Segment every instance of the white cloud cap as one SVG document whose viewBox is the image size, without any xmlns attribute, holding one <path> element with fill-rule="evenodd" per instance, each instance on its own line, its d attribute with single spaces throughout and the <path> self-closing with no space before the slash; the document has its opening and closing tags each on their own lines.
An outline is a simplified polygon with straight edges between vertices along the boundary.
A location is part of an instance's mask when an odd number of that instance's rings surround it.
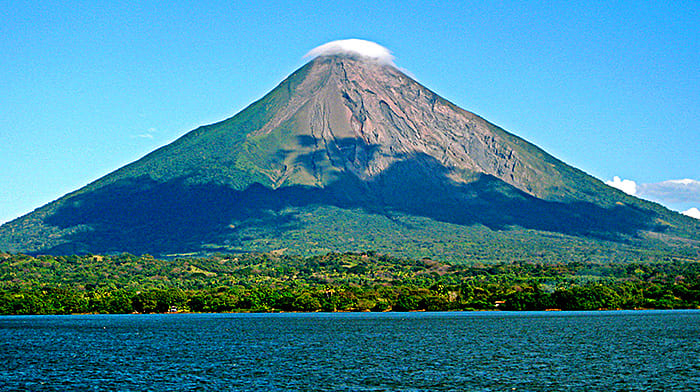
<svg viewBox="0 0 700 392">
<path fill-rule="evenodd" d="M 684 215 L 700 220 L 700 210 L 697 208 L 694 207 L 682 212 Z"/>
<path fill-rule="evenodd" d="M 636 181 L 624 179 L 626 180 L 619 179 L 621 178 L 617 176 L 613 176 L 613 180 L 606 181 L 605 183 L 610 186 L 618 189 L 630 195 L 637 195 L 637 186 Z"/>
<path fill-rule="evenodd" d="M 368 58 L 383 64 L 393 65 L 393 56 L 388 49 L 374 42 L 358 39 L 348 39 L 344 40 L 339 40 L 330 42 L 317 47 L 308 52 L 304 57 L 309 57 L 313 58 L 328 55 L 340 55 L 338 54 L 361 56 L 359 57 Z"/>
</svg>

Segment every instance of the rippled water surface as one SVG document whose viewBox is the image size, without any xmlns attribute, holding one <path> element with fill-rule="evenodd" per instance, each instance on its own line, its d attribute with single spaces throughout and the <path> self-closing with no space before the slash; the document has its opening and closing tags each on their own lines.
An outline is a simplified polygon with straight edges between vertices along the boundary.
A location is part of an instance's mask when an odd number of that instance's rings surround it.
<svg viewBox="0 0 700 392">
<path fill-rule="evenodd" d="M 700 311 L 619 311 L 611 312 L 500 312 L 316 314 L 217 314 L 113 315 L 0 317 L 0 390 L 329 390 L 368 391 L 480 390 L 484 391 L 611 390 L 700 390 Z"/>
</svg>

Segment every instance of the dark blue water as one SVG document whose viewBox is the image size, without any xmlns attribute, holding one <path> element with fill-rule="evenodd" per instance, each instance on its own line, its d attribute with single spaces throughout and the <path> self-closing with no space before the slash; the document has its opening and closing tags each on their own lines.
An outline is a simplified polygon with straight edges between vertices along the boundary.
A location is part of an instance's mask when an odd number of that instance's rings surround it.
<svg viewBox="0 0 700 392">
<path fill-rule="evenodd" d="M 496 312 L 345 314 L 277 314 L 111 315 L 0 317 L 0 390 L 325 390 L 370 391 L 479 390 L 483 391 L 700 390 L 700 311 L 618 311 L 614 312 L 540 312 L 518 313 Z"/>
</svg>

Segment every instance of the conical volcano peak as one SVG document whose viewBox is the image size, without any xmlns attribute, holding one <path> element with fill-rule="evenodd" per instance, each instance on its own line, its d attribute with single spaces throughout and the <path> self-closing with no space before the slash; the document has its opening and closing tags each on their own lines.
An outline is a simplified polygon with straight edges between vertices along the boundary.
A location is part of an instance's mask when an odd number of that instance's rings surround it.
<svg viewBox="0 0 700 392">
<path fill-rule="evenodd" d="M 294 254 L 375 249 L 399 255 L 453 257 L 457 260 L 489 260 L 503 244 L 514 244 L 513 250 L 504 252 L 507 261 L 531 259 L 520 250 L 533 248 L 533 260 L 561 260 L 573 255 L 552 249 L 583 249 L 576 260 L 591 254 L 610 254 L 623 260 L 640 260 L 637 250 L 621 253 L 621 246 L 678 247 L 673 257 L 696 257 L 700 244 L 700 226 L 691 219 L 620 192 L 560 161 L 535 146 L 444 99 L 394 66 L 390 50 L 368 40 L 341 40 L 318 46 L 306 55 L 313 58 L 259 100 L 229 119 L 197 128 L 173 142 L 21 218 L 0 227 L 0 250 L 39 253 L 143 253 L 167 255 L 195 252 L 245 252 L 287 249 Z M 589 247 L 594 238 L 605 239 L 604 250 Z M 500 244 L 495 248 L 487 243 L 487 237 Z"/>
<path fill-rule="evenodd" d="M 339 55 L 358 57 L 362 59 L 366 59 L 393 66 L 393 56 L 388 49 L 374 42 L 358 39 L 348 39 L 344 40 L 338 40 L 326 43 L 315 48 L 308 52 L 304 57 L 315 57 Z"/>
</svg>

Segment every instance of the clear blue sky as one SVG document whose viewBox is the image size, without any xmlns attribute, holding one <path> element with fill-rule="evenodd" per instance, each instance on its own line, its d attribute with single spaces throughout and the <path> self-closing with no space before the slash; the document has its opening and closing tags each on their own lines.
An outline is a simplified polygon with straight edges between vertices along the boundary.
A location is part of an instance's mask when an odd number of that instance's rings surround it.
<svg viewBox="0 0 700 392">
<path fill-rule="evenodd" d="M 306 61 L 301 57 L 313 47 L 336 39 L 361 38 L 377 42 L 394 52 L 395 63 L 440 95 L 539 146 L 559 158 L 605 181 L 617 176 L 647 185 L 674 179 L 700 179 L 700 1 L 503 2 L 457 1 L 434 6 L 421 1 L 345 2 L 311 1 L 277 2 L 194 1 L 190 2 L 38 1 L 0 0 L 0 147 L 0 223 L 15 218 L 88 183 L 201 125 L 228 118 L 268 91 Z M 692 195 L 666 204 L 678 210 L 700 205 Z"/>
</svg>

